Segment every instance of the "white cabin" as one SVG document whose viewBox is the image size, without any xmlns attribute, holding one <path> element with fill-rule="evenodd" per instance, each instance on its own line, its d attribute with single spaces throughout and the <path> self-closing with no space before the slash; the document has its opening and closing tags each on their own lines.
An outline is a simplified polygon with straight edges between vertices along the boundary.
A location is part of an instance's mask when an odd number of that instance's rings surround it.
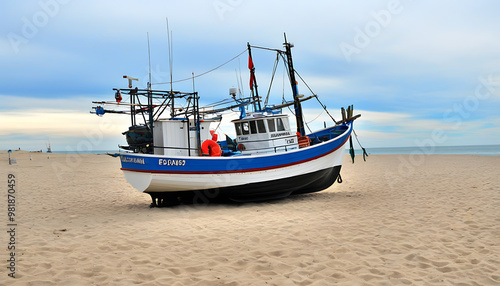
<svg viewBox="0 0 500 286">
<path fill-rule="evenodd" d="M 297 133 L 291 131 L 289 121 L 288 115 L 284 114 L 267 115 L 257 114 L 253 114 L 241 119 L 233 120 L 237 136 L 236 142 L 238 143 L 237 149 L 244 154 L 275 153 L 289 151 L 299 149 Z"/>
<path fill-rule="evenodd" d="M 172 119 L 161 119 L 154 122 L 153 137 L 154 146 L 163 146 L 163 148 L 159 147 L 154 147 L 154 155 L 180 156 L 189 156 L 189 152 L 191 156 L 199 156 L 199 149 L 196 131 L 196 122 L 192 119 L 188 121 L 184 118 L 176 118 Z M 206 121 L 202 120 L 200 123 L 200 135 L 201 143 L 208 139 L 212 139 L 212 135 L 210 133 L 210 125 L 212 121 Z M 188 143 L 187 125 L 189 121 L 189 146 Z"/>
</svg>

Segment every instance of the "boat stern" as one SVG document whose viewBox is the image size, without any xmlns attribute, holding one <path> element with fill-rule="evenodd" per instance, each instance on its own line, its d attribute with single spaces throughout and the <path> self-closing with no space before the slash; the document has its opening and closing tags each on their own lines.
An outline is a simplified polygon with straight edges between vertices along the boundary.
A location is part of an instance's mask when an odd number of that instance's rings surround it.
<svg viewBox="0 0 500 286">
<path fill-rule="evenodd" d="M 126 179 L 130 184 L 131 185 L 139 191 L 141 192 L 145 192 L 150 188 L 152 180 L 152 176 L 154 176 L 150 173 L 144 172 L 136 172 L 132 171 L 122 170 Z"/>
</svg>

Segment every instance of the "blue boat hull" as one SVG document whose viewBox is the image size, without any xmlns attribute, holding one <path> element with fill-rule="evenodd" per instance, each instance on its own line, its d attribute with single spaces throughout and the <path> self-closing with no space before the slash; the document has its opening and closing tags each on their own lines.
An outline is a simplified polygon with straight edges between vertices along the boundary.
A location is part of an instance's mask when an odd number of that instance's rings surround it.
<svg viewBox="0 0 500 286">
<path fill-rule="evenodd" d="M 339 175 L 345 151 L 345 145 L 350 136 L 352 129 L 352 123 L 331 129 L 331 138 L 312 146 L 294 151 L 254 156 L 216 157 L 190 157 L 186 156 L 168 157 L 161 155 L 139 154 L 121 154 L 122 169 L 128 181 L 140 191 L 150 194 L 154 201 L 161 205 L 165 202 L 175 202 L 179 199 L 186 203 L 201 203 L 216 199 L 226 198 L 238 202 L 258 201 L 282 198 L 295 194 L 321 191 L 331 186 Z M 328 132 L 322 130 L 321 137 L 325 137 Z"/>
</svg>

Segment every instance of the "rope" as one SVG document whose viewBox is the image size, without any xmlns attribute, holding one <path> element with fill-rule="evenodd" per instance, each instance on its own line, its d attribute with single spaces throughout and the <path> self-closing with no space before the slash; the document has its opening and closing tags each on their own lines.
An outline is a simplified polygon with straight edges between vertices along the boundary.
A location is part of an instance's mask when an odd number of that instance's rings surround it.
<svg viewBox="0 0 500 286">
<path fill-rule="evenodd" d="M 275 73 L 278 65 L 279 58 L 279 54 L 278 53 L 273 67 L 272 75 L 268 91 L 264 104 L 264 106 L 267 106 L 269 97 L 271 90 L 272 85 L 274 80 Z"/>
<path fill-rule="evenodd" d="M 245 50 L 236 56 L 232 58 L 224 63 L 208 71 L 195 76 L 193 77 L 192 75 L 191 77 L 179 80 L 167 82 L 157 83 L 152 83 L 152 85 L 171 84 L 185 81 L 190 80 L 194 80 L 192 79 L 197 78 L 207 74 L 218 69 L 223 66 L 234 60 L 249 50 L 245 49 Z"/>
<path fill-rule="evenodd" d="M 219 128 L 221 124 L 222 121 L 219 121 L 219 124 L 217 126 L 214 130 L 216 132 Z M 221 128 L 221 130 L 222 130 L 222 129 Z"/>
<path fill-rule="evenodd" d="M 359 145 L 363 151 L 363 158 L 365 162 L 366 160 L 365 156 L 368 157 L 368 153 L 366 152 L 365 148 L 363 148 L 359 141 L 358 137 L 355 131 L 354 130 L 353 128 L 353 132 L 357 141 Z"/>
<path fill-rule="evenodd" d="M 352 136 L 350 136 L 349 139 L 349 143 L 350 147 L 349 152 L 352 159 L 352 162 L 354 165 L 355 153 L 352 141 Z"/>
<path fill-rule="evenodd" d="M 317 115 L 319 116 L 317 116 L 312 120 L 306 123 L 308 124 L 315 121 L 317 119 L 322 115 L 323 111 L 322 112 Z"/>
<path fill-rule="evenodd" d="M 323 108 L 325 111 L 334 122 L 335 124 L 339 124 L 338 123 L 332 116 L 328 111 L 325 105 L 319 100 L 318 96 L 315 97 L 319 103 Z"/>
<path fill-rule="evenodd" d="M 312 94 L 315 94 L 312 90 L 303 79 L 297 71 L 294 72 L 297 74 L 297 75 L 309 90 Z"/>
</svg>

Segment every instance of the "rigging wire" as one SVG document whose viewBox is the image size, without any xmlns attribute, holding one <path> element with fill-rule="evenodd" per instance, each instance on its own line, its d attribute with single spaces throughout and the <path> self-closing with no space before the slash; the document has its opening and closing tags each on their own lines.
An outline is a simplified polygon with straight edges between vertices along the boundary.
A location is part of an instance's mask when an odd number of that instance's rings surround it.
<svg viewBox="0 0 500 286">
<path fill-rule="evenodd" d="M 240 83 L 239 79 L 238 78 L 238 72 L 236 68 L 235 71 L 236 80 L 238 88 L 238 93 L 241 94 Z"/>
<path fill-rule="evenodd" d="M 265 103 L 264 101 L 264 106 L 267 106 L 269 97 L 271 90 L 272 85 L 274 80 L 274 78 L 279 61 L 279 53 L 277 53 L 277 55 L 276 59 L 274 63 L 271 79 L 269 86 L 268 92 L 266 96 Z"/>
<path fill-rule="evenodd" d="M 316 98 L 318 102 L 326 112 L 329 116 L 334 122 L 335 124 L 339 124 L 338 123 L 328 111 L 326 108 L 326 106 L 320 101 L 318 96 L 314 97 Z M 296 70 L 295 72 L 297 75 L 309 90 L 312 94 L 315 94 L 309 86 L 300 75 Z"/>
<path fill-rule="evenodd" d="M 222 122 L 223 121 L 219 121 L 218 125 L 217 126 L 214 130 L 215 133 L 219 128 Z"/>
<path fill-rule="evenodd" d="M 317 115 L 319 116 L 317 116 L 312 120 L 308 122 L 305 123 L 307 124 L 313 122 L 319 118 L 323 113 L 324 110 L 323 110 Z"/>
<path fill-rule="evenodd" d="M 227 98 L 207 105 L 204 107 L 210 107 L 214 106 L 223 105 L 227 103 L 229 103 L 233 101 L 232 99 Z"/>
<path fill-rule="evenodd" d="M 154 83 L 150 83 L 150 86 L 155 85 L 170 84 L 172 90 L 172 84 L 189 80 L 194 80 L 195 78 L 203 76 L 216 70 L 238 58 L 243 54 L 247 52 L 247 49 L 243 50 L 242 52 L 220 65 L 210 70 L 195 76 L 194 77 L 194 73 L 191 77 L 179 80 L 173 81 L 171 76 L 173 75 L 172 70 L 173 65 L 172 62 L 172 58 L 171 35 L 168 28 L 168 19 L 166 19 L 167 23 L 167 31 L 169 39 L 169 58 L 170 78 L 169 82 Z M 281 51 L 277 50 L 272 50 L 277 52 L 277 56 L 274 65 L 270 84 L 268 92 L 266 98 L 265 105 L 267 105 L 276 70 L 279 63 L 279 57 L 281 57 L 285 63 L 287 61 Z M 225 99 L 206 106 L 204 107 L 213 107 L 226 104 L 231 100 L 229 99 Z M 323 109 L 337 125 L 337 122 L 331 115 L 326 108 L 326 106 L 319 100 L 318 96 L 315 96 L 317 100 Z M 295 73 L 314 96 L 315 94 L 308 84 L 304 80 L 296 70 Z M 283 89 L 282 94 L 283 98 L 283 102 L 287 102 L 284 98 L 285 90 L 285 76 L 283 73 Z M 314 121 L 321 116 L 323 110 L 316 118 L 308 122 L 305 122 L 306 127 L 311 131 L 308 124 Z M 238 84 L 238 90 L 240 87 L 240 83 L 241 81 L 241 88 L 243 88 L 241 76 L 241 71 L 240 73 L 240 82 Z M 285 64 L 284 69 L 284 73 L 289 70 Z M 288 108 L 293 115 L 295 115 L 293 111 L 288 106 Z M 139 106 L 143 106 L 139 100 Z M 238 82 L 238 74 L 236 75 L 237 79 Z M 243 93 L 239 89 L 240 94 Z M 148 50 L 149 48 L 149 41 L 148 42 Z M 143 118 L 145 113 L 142 113 Z M 290 80 L 290 76 L 287 72 L 289 78 Z M 149 34 L 147 39 L 149 40 Z"/>
<path fill-rule="evenodd" d="M 158 115 L 156 119 L 157 120 L 159 120 L 160 117 L 166 109 L 169 106 L 170 102 L 169 97 L 165 97 L 164 101 L 159 105 L 160 107 L 153 115 L 154 118 L 157 114 Z M 168 99 L 169 100 L 169 104 L 168 102 L 165 106 L 165 101 L 166 103 Z M 160 102 L 160 100 L 157 100 L 157 102 Z M 162 107 L 163 105 L 163 109 L 161 109 L 161 105 Z M 161 110 L 161 113 L 160 111 Z"/>
<path fill-rule="evenodd" d="M 288 68 L 286 64 L 284 65 L 285 69 L 289 79 L 291 81 L 290 73 Z M 286 63 L 286 60 L 283 54 L 279 51 L 278 50 L 278 54 L 282 57 L 284 63 Z M 312 133 L 312 131 L 309 126 L 307 122 L 304 122 L 304 124 L 311 133 Z M 294 112 L 288 106 L 289 111 L 295 116 L 296 116 Z M 296 71 L 295 72 L 304 83 L 305 83 L 304 81 Z M 284 88 L 283 89 L 283 101 L 285 101 L 284 98 Z M 313 96 L 314 94 L 310 88 L 308 89 L 312 92 Z M 284 86 L 284 84 L 283 82 L 283 88 Z M 303 114 L 302 116 L 304 116 Z M 307 84 L 306 85 L 307 87 Z M 317 96 L 316 97 L 317 99 Z"/>
<path fill-rule="evenodd" d="M 241 85 L 241 90 L 239 90 L 239 94 L 240 98 L 245 96 L 244 91 L 244 87 L 242 79 L 241 67 L 240 63 L 240 59 L 238 59 L 239 72 L 240 80 L 239 84 Z"/>
<path fill-rule="evenodd" d="M 304 122 L 305 126 L 306 126 L 310 133 L 312 133 L 312 131 L 308 124 L 309 123 L 310 123 L 317 119 L 319 116 L 317 117 L 313 120 L 309 122 Z M 290 112 L 294 117 L 295 115 L 295 114 L 290 107 L 289 105 L 288 107 L 287 107 Z"/>
<path fill-rule="evenodd" d="M 158 83 L 154 83 L 151 85 L 153 85 L 172 84 L 189 80 L 194 80 L 192 79 L 197 78 L 207 74 L 216 70 L 225 65 L 229 63 L 248 51 L 246 48 L 244 51 L 240 53 L 236 56 L 232 58 L 224 63 L 208 71 L 195 76 L 179 80 L 167 82 Z"/>
</svg>

